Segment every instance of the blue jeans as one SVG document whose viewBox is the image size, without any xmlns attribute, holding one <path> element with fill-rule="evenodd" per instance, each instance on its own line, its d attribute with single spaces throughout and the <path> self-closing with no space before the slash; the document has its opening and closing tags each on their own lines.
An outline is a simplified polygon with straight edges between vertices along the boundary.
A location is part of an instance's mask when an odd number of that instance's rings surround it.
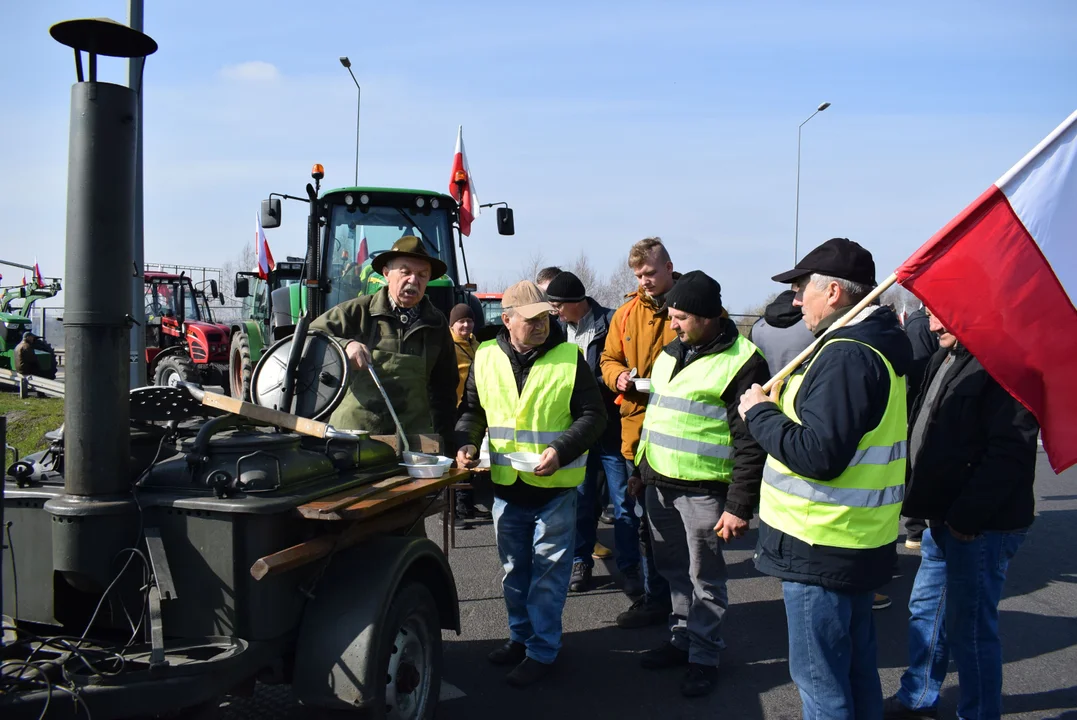
<svg viewBox="0 0 1077 720">
<path fill-rule="evenodd" d="M 783 591 L 789 632 L 789 669 L 802 699 L 804 720 L 879 720 L 883 713 L 883 696 L 877 666 L 877 644 L 872 612 L 873 592 L 847 593 L 802 583 L 783 581 Z"/>
<path fill-rule="evenodd" d="M 535 508 L 506 503 L 502 498 L 495 499 L 492 510 L 497 548 L 505 573 L 503 589 L 507 610 L 511 640 L 525 645 L 527 656 L 541 663 L 553 663 L 561 646 L 562 614 L 568 591 L 572 566 L 572 551 L 575 529 L 577 493 L 570 490 L 559 494 L 545 505 Z"/>
<path fill-rule="evenodd" d="M 621 572 L 640 564 L 640 550 L 638 541 L 639 521 L 635 514 L 635 499 L 627 495 L 627 479 L 626 468 L 623 458 L 619 453 L 602 453 L 597 447 L 589 452 L 585 480 L 577 489 L 578 495 L 575 553 L 574 562 L 581 562 L 592 568 L 594 563 L 592 553 L 597 537 L 597 522 L 595 508 L 599 470 L 605 470 L 607 486 L 614 513 L 614 531 L 616 563 Z"/>
<path fill-rule="evenodd" d="M 1002 659 L 998 625 L 998 608 L 1009 563 L 1025 539 L 1026 532 L 985 532 L 969 543 L 957 540 L 944 525 L 924 531 L 921 548 L 921 564 L 916 576 L 910 600 L 909 650 L 910 666 L 903 676 L 897 698 L 907 707 L 921 709 L 935 707 L 947 671 L 950 654 L 955 658 L 959 679 L 958 716 L 965 720 L 977 720 L 1001 717 Z"/>
</svg>

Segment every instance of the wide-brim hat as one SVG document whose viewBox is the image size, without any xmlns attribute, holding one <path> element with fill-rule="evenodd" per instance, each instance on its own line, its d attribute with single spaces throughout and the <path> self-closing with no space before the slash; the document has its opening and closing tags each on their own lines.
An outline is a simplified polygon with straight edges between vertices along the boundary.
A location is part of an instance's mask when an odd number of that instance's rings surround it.
<svg viewBox="0 0 1077 720">
<path fill-rule="evenodd" d="M 403 257 L 423 260 L 431 265 L 431 279 L 439 278 L 447 273 L 447 266 L 443 261 L 430 255 L 427 251 L 422 240 L 418 236 L 407 235 L 400 238 L 394 243 L 391 249 L 376 256 L 371 263 L 373 270 L 384 276 L 384 268 L 387 263 L 394 259 Z"/>
</svg>

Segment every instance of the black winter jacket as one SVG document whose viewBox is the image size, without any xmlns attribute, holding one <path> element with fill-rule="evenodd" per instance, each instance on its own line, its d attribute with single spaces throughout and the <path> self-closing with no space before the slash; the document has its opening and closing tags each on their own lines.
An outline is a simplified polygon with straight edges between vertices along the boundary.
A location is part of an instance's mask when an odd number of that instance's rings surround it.
<svg viewBox="0 0 1077 720">
<path fill-rule="evenodd" d="M 930 320 L 924 309 L 920 308 L 909 315 L 904 326 L 905 332 L 909 338 L 913 354 L 913 364 L 908 376 L 908 387 L 910 408 L 917 398 L 928 363 L 939 347 L 939 341 L 937 335 L 929 330 Z"/>
<path fill-rule="evenodd" d="M 939 370 L 948 351 L 943 349 L 933 355 L 927 369 L 917 403 L 910 414 L 910 429 L 920 413 L 928 413 L 928 422 L 920 447 L 910 447 L 910 472 L 903 509 L 905 515 L 948 524 L 959 533 L 972 535 L 987 531 L 1008 531 L 1026 528 L 1033 522 L 1035 509 L 1034 483 L 1039 425 L 1033 415 L 1001 387 L 966 349 L 959 347 L 932 407 L 922 407 L 923 392 Z"/>
<path fill-rule="evenodd" d="M 766 453 L 750 433 L 736 410 L 740 396 L 756 383 L 763 384 L 770 378 L 767 363 L 760 353 L 755 353 L 745 364 L 727 387 L 721 398 L 728 408 L 727 419 L 732 437 L 734 466 L 730 485 L 719 481 L 686 481 L 668 477 L 655 471 L 646 460 L 646 454 L 637 469 L 645 484 L 722 497 L 726 500 L 725 510 L 745 520 L 751 520 L 759 498 L 759 491 Z M 740 334 L 733 320 L 725 318 L 717 337 L 686 362 L 685 360 L 689 347 L 677 338 L 664 348 L 664 352 L 676 360 L 672 378 L 684 368 L 702 357 L 723 352 L 731 347 Z"/>
<path fill-rule="evenodd" d="M 566 431 L 549 445 L 557 451 L 559 462 L 563 466 L 575 460 L 590 449 L 601 437 L 606 425 L 606 411 L 593 373 L 581 353 L 578 358 L 575 380 L 570 406 L 573 423 Z M 455 429 L 457 448 L 469 444 L 479 447 L 488 426 L 485 411 L 481 405 L 475 381 L 475 364 L 473 363 L 466 381 L 464 393 L 459 408 L 460 416 Z M 564 334 L 557 322 L 551 322 L 549 336 L 544 344 L 525 356 L 516 353 L 510 344 L 507 328 L 500 328 L 496 339 L 499 349 L 508 355 L 516 380 L 518 392 L 522 392 L 532 366 L 546 351 L 566 341 Z M 518 481 L 509 486 L 494 484 L 495 495 L 509 502 L 535 507 L 543 505 L 565 489 L 540 488 Z"/>
<path fill-rule="evenodd" d="M 594 373 L 607 413 L 607 421 L 606 428 L 601 438 L 600 447 L 604 453 L 620 454 L 621 438 L 620 408 L 614 402 L 617 395 L 608 388 L 603 379 L 600 363 L 614 310 L 603 306 L 592 298 L 588 297 L 594 330 L 594 335 L 584 354 L 587 363 Z"/>
<path fill-rule="evenodd" d="M 880 423 L 888 402 L 890 381 L 884 364 L 874 351 L 857 343 L 833 343 L 815 352 L 793 374 L 807 372 L 794 404 L 801 425 L 784 415 L 774 403 L 760 403 L 749 410 L 746 418 L 750 431 L 769 454 L 800 475 L 819 481 L 835 480 L 848 466 L 862 437 Z M 814 584 L 846 592 L 861 592 L 876 589 L 890 581 L 896 552 L 894 543 L 865 551 L 809 544 L 760 522 L 759 544 L 754 558 L 760 572 L 787 580 Z M 872 346 L 885 356 L 899 377 L 905 377 L 913 359 L 910 344 L 893 311 L 885 307 L 870 307 L 850 324 L 832 333 L 831 338 L 850 338 Z M 819 359 L 806 371 L 815 356 Z"/>
</svg>

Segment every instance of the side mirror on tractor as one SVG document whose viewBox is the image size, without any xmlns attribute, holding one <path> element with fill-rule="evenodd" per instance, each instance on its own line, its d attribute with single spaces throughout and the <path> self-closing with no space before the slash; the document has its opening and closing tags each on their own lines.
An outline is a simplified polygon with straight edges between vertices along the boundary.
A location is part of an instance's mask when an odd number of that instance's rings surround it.
<svg viewBox="0 0 1077 720">
<path fill-rule="evenodd" d="M 249 284 L 249 279 L 246 277 L 237 276 L 234 283 L 233 295 L 237 298 L 244 298 L 249 297 L 250 293 Z"/>
<path fill-rule="evenodd" d="M 209 281 L 211 298 L 216 299 L 220 296 L 219 289 L 217 282 L 214 278 Z"/>
<path fill-rule="evenodd" d="M 498 207 L 496 213 L 497 227 L 499 235 L 514 235 L 514 223 L 513 210 L 508 207 Z"/>
<path fill-rule="evenodd" d="M 262 201 L 261 206 L 260 218 L 263 229 L 269 229 L 279 227 L 281 223 L 281 202 L 280 198 L 270 198 Z"/>
</svg>

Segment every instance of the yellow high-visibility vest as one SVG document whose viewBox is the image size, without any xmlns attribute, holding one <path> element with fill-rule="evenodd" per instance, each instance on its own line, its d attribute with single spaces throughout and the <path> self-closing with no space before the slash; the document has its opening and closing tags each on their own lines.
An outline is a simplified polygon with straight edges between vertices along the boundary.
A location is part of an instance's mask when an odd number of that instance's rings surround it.
<svg viewBox="0 0 1077 720">
<path fill-rule="evenodd" d="M 899 377 L 883 354 L 866 343 L 860 343 L 879 355 L 885 365 L 890 382 L 888 403 L 880 423 L 861 438 L 855 454 L 846 469 L 832 481 L 819 481 L 799 475 L 772 456 L 768 457 L 764 470 L 759 513 L 760 521 L 810 544 L 855 549 L 873 549 L 897 540 L 906 471 L 907 439 L 906 382 L 904 377 Z M 779 404 L 783 414 L 800 424 L 795 409 L 795 399 L 807 373 L 829 345 L 839 342 L 860 342 L 846 338 L 838 338 L 826 342 L 803 373 L 791 377 L 782 392 Z"/>
<path fill-rule="evenodd" d="M 511 485 L 519 478 L 529 485 L 553 488 L 577 486 L 583 482 L 587 459 L 587 452 L 550 476 L 541 477 L 514 469 L 505 455 L 518 451 L 541 453 L 573 423 L 570 404 L 574 387 L 579 349 L 572 343 L 562 343 L 544 353 L 532 366 L 521 394 L 517 389 L 517 384 L 509 358 L 494 339 L 480 344 L 474 360 L 475 382 L 481 404 L 485 411 L 488 425 L 492 482 L 503 485 Z"/>
<path fill-rule="evenodd" d="M 746 363 L 759 349 L 741 335 L 726 351 L 698 358 L 671 377 L 677 361 L 664 351 L 652 368 L 652 390 L 648 403 L 636 460 L 637 466 L 645 455 L 649 464 L 656 472 L 671 478 L 689 481 L 721 481 L 730 484 L 733 470 L 733 447 L 727 417 L 728 409 L 720 397 Z"/>
</svg>

